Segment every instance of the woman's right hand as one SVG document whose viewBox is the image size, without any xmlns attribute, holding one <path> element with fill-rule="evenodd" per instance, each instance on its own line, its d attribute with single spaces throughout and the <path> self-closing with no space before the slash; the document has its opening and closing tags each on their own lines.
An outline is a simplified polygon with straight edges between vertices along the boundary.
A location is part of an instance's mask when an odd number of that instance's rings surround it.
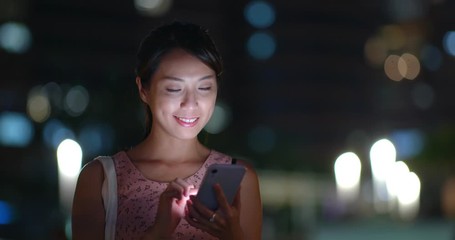
<svg viewBox="0 0 455 240">
<path fill-rule="evenodd" d="M 194 186 L 188 183 L 181 179 L 178 178 L 173 181 L 169 183 L 167 188 L 165 190 L 160 196 L 159 200 L 159 204 L 156 216 L 154 225 L 147 230 L 144 240 L 150 237 L 150 239 L 170 239 L 172 235 L 180 221 L 185 215 L 185 211 L 186 203 L 190 195 L 195 191 Z"/>
</svg>

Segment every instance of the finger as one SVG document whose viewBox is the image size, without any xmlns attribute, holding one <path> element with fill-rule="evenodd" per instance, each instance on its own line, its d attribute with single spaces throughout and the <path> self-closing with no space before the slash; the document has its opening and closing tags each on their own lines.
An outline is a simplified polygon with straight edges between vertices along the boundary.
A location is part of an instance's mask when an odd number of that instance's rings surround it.
<svg viewBox="0 0 455 240">
<path fill-rule="evenodd" d="M 172 199 L 179 199 L 181 198 L 181 194 L 180 191 L 173 189 L 172 189 L 164 191 L 161 195 L 160 198 L 166 199 L 166 201 L 168 201 Z"/>
<path fill-rule="evenodd" d="M 174 191 L 178 193 L 176 197 L 177 199 L 181 199 L 182 197 L 183 191 L 184 193 L 184 188 L 180 185 L 177 183 L 173 181 L 174 182 L 169 183 L 168 188 L 169 190 L 167 191 Z"/>
<path fill-rule="evenodd" d="M 188 213 L 189 214 L 185 215 L 185 220 L 192 226 L 200 229 L 207 232 L 211 233 L 212 235 L 216 234 L 216 231 L 219 231 L 219 227 L 214 223 L 210 222 L 208 218 L 197 211 L 197 210 L 191 202 L 190 200 L 187 204 L 188 209 Z"/>
<path fill-rule="evenodd" d="M 182 179 L 178 178 L 177 178 L 173 181 L 182 187 L 183 189 L 183 195 L 186 197 L 188 197 L 190 193 L 190 189 L 194 189 L 194 185 L 192 184 L 187 183 L 187 182 Z"/>
<path fill-rule="evenodd" d="M 208 208 L 198 200 L 196 196 L 190 196 L 191 204 L 192 207 L 200 214 L 202 219 L 208 219 L 213 215 L 213 211 Z"/>
<path fill-rule="evenodd" d="M 213 229 L 207 224 L 202 223 L 194 218 L 188 215 L 187 214 L 184 218 L 188 223 L 189 224 L 194 227 L 202 230 L 211 234 L 212 235 L 216 236 L 216 231 Z"/>
<path fill-rule="evenodd" d="M 197 195 L 198 191 L 198 189 L 194 188 L 190 188 L 189 193 L 190 197 L 192 195 Z"/>
<path fill-rule="evenodd" d="M 192 201 L 191 200 L 187 202 L 188 216 L 195 221 L 196 221 L 201 224 L 207 225 L 210 224 L 209 218 L 213 215 L 213 212 L 211 212 L 209 217 L 205 214 L 201 213 L 197 208 L 196 209 Z"/>
<path fill-rule="evenodd" d="M 233 202 L 233 206 L 237 208 L 240 212 L 241 205 L 240 188 L 241 188 L 240 186 L 236 194 Z"/>
<path fill-rule="evenodd" d="M 217 201 L 220 209 L 221 209 L 225 212 L 229 211 L 230 205 L 227 200 L 225 196 L 224 192 L 219 184 L 215 184 L 214 187 L 214 189 Z"/>
<path fill-rule="evenodd" d="M 180 178 L 177 178 L 173 181 L 182 187 L 183 189 L 183 196 L 188 197 L 190 194 L 190 190 L 193 189 L 194 189 L 194 185 L 192 184 L 187 183 L 186 181 Z"/>
</svg>

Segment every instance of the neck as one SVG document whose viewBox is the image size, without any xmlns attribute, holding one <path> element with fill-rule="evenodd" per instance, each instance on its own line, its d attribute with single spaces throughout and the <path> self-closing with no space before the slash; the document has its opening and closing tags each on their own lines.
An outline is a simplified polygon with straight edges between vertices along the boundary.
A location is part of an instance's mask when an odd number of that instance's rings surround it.
<svg viewBox="0 0 455 240">
<path fill-rule="evenodd" d="M 184 140 L 171 137 L 158 136 L 152 132 L 141 143 L 132 149 L 131 154 L 133 154 L 135 159 L 140 160 L 158 160 L 170 162 L 196 161 L 201 159 L 205 159 L 209 152 L 209 149 L 200 143 L 196 137 L 192 139 L 184 139 Z"/>
</svg>

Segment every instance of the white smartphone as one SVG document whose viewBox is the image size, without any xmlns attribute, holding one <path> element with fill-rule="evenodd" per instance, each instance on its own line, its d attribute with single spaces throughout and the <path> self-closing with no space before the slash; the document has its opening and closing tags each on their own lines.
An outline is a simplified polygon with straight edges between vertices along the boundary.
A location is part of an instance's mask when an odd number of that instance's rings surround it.
<svg viewBox="0 0 455 240">
<path fill-rule="evenodd" d="M 246 171 L 245 167 L 241 165 L 233 164 L 212 164 L 207 170 L 197 194 L 197 198 L 208 208 L 214 211 L 218 208 L 218 202 L 216 198 L 216 194 L 213 187 L 216 183 L 220 184 L 221 188 L 222 188 L 228 202 L 232 204 L 235 196 L 240 186 L 240 184 Z"/>
</svg>

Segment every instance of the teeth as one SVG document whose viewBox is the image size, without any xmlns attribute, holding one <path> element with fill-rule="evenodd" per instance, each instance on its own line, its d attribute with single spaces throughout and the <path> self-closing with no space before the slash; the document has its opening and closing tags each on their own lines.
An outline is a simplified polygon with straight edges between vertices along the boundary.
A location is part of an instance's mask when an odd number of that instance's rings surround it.
<svg viewBox="0 0 455 240">
<path fill-rule="evenodd" d="M 196 121 L 197 119 L 198 118 L 193 118 L 189 119 L 187 118 L 181 118 L 179 117 L 178 119 L 184 122 L 188 123 L 192 123 Z"/>
</svg>

